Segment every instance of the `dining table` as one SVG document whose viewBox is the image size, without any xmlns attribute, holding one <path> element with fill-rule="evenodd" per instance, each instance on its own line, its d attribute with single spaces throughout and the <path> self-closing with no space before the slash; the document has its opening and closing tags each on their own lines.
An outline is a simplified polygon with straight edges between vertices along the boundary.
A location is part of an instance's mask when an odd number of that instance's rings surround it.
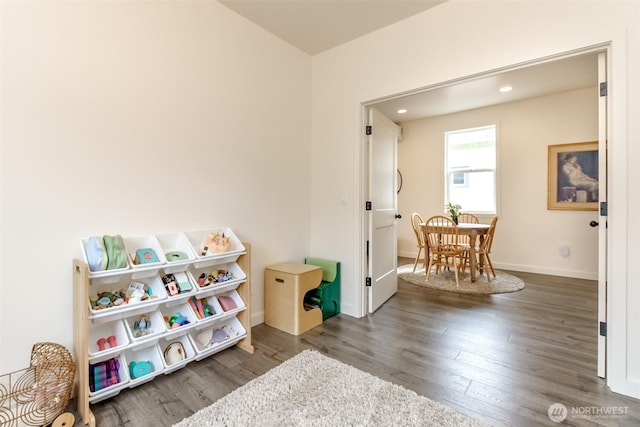
<svg viewBox="0 0 640 427">
<path fill-rule="evenodd" d="M 469 244 L 470 272 L 471 282 L 476 282 L 476 270 L 478 269 L 476 253 L 476 243 L 478 240 L 481 246 L 490 228 L 490 224 L 468 223 L 460 223 L 455 225 L 459 235 L 465 235 L 469 236 Z M 427 243 L 425 250 L 425 271 L 429 263 L 430 251 Z M 430 231 L 430 227 L 425 223 L 420 223 L 421 231 L 426 234 Z M 482 257 L 480 260 L 480 268 L 483 268 L 484 260 Z"/>
</svg>

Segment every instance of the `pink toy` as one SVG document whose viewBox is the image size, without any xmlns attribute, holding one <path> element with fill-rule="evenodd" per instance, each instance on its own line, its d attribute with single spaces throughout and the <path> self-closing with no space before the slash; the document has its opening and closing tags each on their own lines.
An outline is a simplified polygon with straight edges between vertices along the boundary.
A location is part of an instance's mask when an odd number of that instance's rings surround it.
<svg viewBox="0 0 640 427">
<path fill-rule="evenodd" d="M 107 337 L 107 342 L 108 342 L 111 348 L 115 348 L 117 345 L 116 338 L 114 335 Z"/>
<path fill-rule="evenodd" d="M 113 335 L 106 338 L 98 338 L 97 343 L 99 351 L 103 351 L 106 349 L 106 345 L 108 344 L 110 348 L 115 348 L 117 344 L 116 339 L 117 338 Z"/>
<path fill-rule="evenodd" d="M 97 340 L 97 343 L 99 351 L 101 351 L 105 350 L 107 341 L 106 340 L 105 338 L 101 338 Z"/>
</svg>

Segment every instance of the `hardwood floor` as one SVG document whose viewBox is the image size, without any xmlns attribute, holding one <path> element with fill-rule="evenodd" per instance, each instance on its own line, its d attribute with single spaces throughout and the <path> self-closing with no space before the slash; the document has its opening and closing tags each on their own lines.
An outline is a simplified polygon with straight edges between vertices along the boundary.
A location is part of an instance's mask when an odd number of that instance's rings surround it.
<svg viewBox="0 0 640 427">
<path fill-rule="evenodd" d="M 569 413 L 564 425 L 607 425 L 640 426 L 640 401 L 611 392 L 596 374 L 597 283 L 591 281 L 523 273 L 511 272 L 525 281 L 526 289 L 516 293 L 485 296 L 451 293 L 422 288 L 400 280 L 398 293 L 373 314 L 360 319 L 341 315 L 329 319 L 319 326 L 297 337 L 262 324 L 252 329 L 255 354 L 251 355 L 237 348 L 232 348 L 199 362 L 192 362 L 184 368 L 91 406 L 99 427 L 124 426 L 170 426 L 197 411 L 305 349 L 311 348 L 389 381 L 403 386 L 466 414 L 497 426 L 557 425 L 548 416 L 549 405 L 556 402 L 564 404 Z M 608 411 L 624 411 L 616 418 L 602 414 Z M 83 424 L 76 413 L 76 427 Z M 413 260 L 401 259 L 403 264 Z"/>
</svg>

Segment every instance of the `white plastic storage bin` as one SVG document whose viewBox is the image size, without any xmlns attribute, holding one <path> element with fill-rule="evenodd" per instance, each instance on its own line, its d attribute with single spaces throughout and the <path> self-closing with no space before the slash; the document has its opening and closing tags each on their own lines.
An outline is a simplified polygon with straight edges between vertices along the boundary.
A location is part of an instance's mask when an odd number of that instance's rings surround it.
<svg viewBox="0 0 640 427">
<path fill-rule="evenodd" d="M 121 274 L 126 271 L 130 269 L 130 265 L 128 261 L 128 257 L 126 257 L 126 264 L 123 268 L 105 270 L 95 271 L 89 270 L 90 277 L 101 277 L 114 275 Z M 86 251 L 87 245 L 90 237 L 81 240 L 82 251 L 83 261 L 89 265 L 87 256 Z M 94 237 L 102 238 L 104 236 L 98 235 Z"/>
<path fill-rule="evenodd" d="M 124 359 L 126 362 L 130 380 L 129 379 L 128 387 L 134 387 L 142 383 L 149 381 L 159 374 L 163 372 L 164 366 L 157 344 L 144 347 L 128 349 L 124 351 Z"/>
<path fill-rule="evenodd" d="M 175 233 L 156 235 L 156 237 L 161 247 L 168 265 L 165 269 L 168 272 L 186 271 L 185 270 L 189 263 L 196 259 L 195 253 L 185 234 L 181 232 L 179 233 Z"/>
<path fill-rule="evenodd" d="M 188 240 L 193 249 L 197 260 L 196 267 L 203 267 L 212 265 L 216 263 L 235 262 L 241 254 L 246 253 L 246 249 L 230 228 L 226 227 L 222 227 L 209 230 L 194 231 L 185 233 Z M 223 251 L 219 251 L 215 245 L 204 244 L 208 237 L 215 234 L 228 238 L 228 245 L 222 246 Z"/>
<path fill-rule="evenodd" d="M 196 325 L 197 319 L 188 303 L 181 303 L 183 304 L 169 306 L 165 305 L 160 307 L 159 310 L 162 316 L 166 332 L 163 337 L 173 337 L 185 334 L 188 329 Z"/>
<path fill-rule="evenodd" d="M 163 337 L 158 343 L 159 348 L 165 368 L 164 373 L 167 374 L 181 368 L 194 359 L 196 354 L 188 335 L 184 335 L 173 338 L 169 338 Z"/>
<path fill-rule="evenodd" d="M 232 314 L 234 315 L 243 310 L 247 307 L 244 302 L 236 290 L 225 292 L 226 293 L 217 294 L 218 303 L 225 314 Z M 229 307 L 224 304 L 220 299 L 222 297 L 227 298 L 236 307 Z"/>
<path fill-rule="evenodd" d="M 97 324 L 91 324 L 88 333 L 88 354 L 90 359 L 102 357 L 103 358 L 109 355 L 114 355 L 128 345 L 130 341 L 124 324 L 122 320 L 116 320 Z"/>
<path fill-rule="evenodd" d="M 195 283 L 199 290 L 214 290 L 218 291 L 236 289 L 240 283 L 245 282 L 247 276 L 237 263 L 233 262 L 231 263 L 217 264 L 217 265 L 199 268 L 194 266 L 190 266 L 187 271 L 192 282 Z"/>
<path fill-rule="evenodd" d="M 122 354 L 112 358 L 106 358 L 89 363 L 89 402 L 95 402 L 115 395 L 128 384 L 129 378 L 127 365 Z M 102 370 L 100 366 L 110 365 L 108 363 L 117 363 L 113 370 L 107 368 Z M 103 378 L 97 384 L 95 380 L 97 378 Z M 91 384 L 94 384 L 93 391 Z M 109 375 L 110 370 L 113 372 Z"/>
<path fill-rule="evenodd" d="M 142 279 L 132 279 L 130 274 L 121 276 L 115 281 L 111 281 L 112 278 L 102 279 L 92 279 L 89 291 L 89 296 L 90 318 L 99 318 L 119 314 L 121 319 L 133 312 L 139 312 L 150 311 L 156 306 L 165 300 L 167 296 L 162 282 L 159 276 Z M 147 296 L 143 299 L 136 297 L 128 299 L 127 295 L 137 295 L 140 293 Z M 108 299 L 113 300 L 107 305 Z M 95 299 L 95 304 L 91 301 Z M 121 301 L 117 301 L 120 297 Z"/>
<path fill-rule="evenodd" d="M 167 293 L 168 303 L 178 303 L 185 300 L 197 291 L 197 287 L 193 281 L 192 276 L 186 272 L 171 272 L 164 268 L 158 272 L 166 292 Z M 172 275 L 175 280 L 173 285 L 167 283 L 167 275 Z"/>
<path fill-rule="evenodd" d="M 128 237 L 123 238 L 127 253 L 129 262 L 133 270 L 146 268 L 165 264 L 166 260 L 163 249 L 155 236 Z M 138 257 L 138 261 L 136 264 L 136 257 Z M 147 258 L 153 255 L 153 258 Z"/>
<path fill-rule="evenodd" d="M 189 298 L 188 303 L 189 307 L 192 309 L 199 329 L 201 324 L 207 324 L 220 318 L 224 315 L 224 312 L 220 306 L 216 297 L 214 296 L 204 296 L 197 295 Z"/>
<path fill-rule="evenodd" d="M 126 318 L 124 322 L 131 341 L 133 345 L 155 340 L 167 330 L 161 314 L 157 309 L 156 311 L 136 315 Z M 138 328 L 136 328 L 136 323 L 138 324 Z"/>
<path fill-rule="evenodd" d="M 200 360 L 212 354 L 234 345 L 240 340 L 246 336 L 246 331 L 240 322 L 236 317 L 233 317 L 217 323 L 209 327 L 199 330 L 190 330 L 189 336 L 196 352 L 196 360 Z"/>
</svg>

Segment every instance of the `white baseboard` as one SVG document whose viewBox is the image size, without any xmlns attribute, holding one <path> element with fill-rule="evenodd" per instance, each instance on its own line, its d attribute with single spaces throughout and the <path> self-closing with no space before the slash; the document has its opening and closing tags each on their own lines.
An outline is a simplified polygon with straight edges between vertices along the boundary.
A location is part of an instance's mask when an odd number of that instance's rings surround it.
<svg viewBox="0 0 640 427">
<path fill-rule="evenodd" d="M 398 252 L 397 256 L 400 257 L 412 258 L 414 261 L 417 254 L 416 252 Z M 421 258 L 423 255 L 424 254 L 421 254 Z"/>
<path fill-rule="evenodd" d="M 503 270 L 541 274 L 575 278 L 590 280 L 598 280 L 598 272 L 591 272 L 556 269 L 547 267 L 516 264 L 500 263 L 494 261 L 493 265 L 495 268 Z M 415 260 L 416 252 L 398 252 L 398 256 Z"/>
<path fill-rule="evenodd" d="M 251 325 L 252 327 L 264 323 L 265 314 L 264 311 L 262 311 L 258 313 L 252 313 L 251 318 Z"/>
<path fill-rule="evenodd" d="M 574 278 L 590 280 L 598 280 L 598 272 L 591 272 L 556 269 L 539 266 L 531 266 L 515 264 L 507 264 L 494 262 L 493 264 L 496 269 L 507 270 L 507 271 L 526 272 L 532 273 Z"/>
</svg>

